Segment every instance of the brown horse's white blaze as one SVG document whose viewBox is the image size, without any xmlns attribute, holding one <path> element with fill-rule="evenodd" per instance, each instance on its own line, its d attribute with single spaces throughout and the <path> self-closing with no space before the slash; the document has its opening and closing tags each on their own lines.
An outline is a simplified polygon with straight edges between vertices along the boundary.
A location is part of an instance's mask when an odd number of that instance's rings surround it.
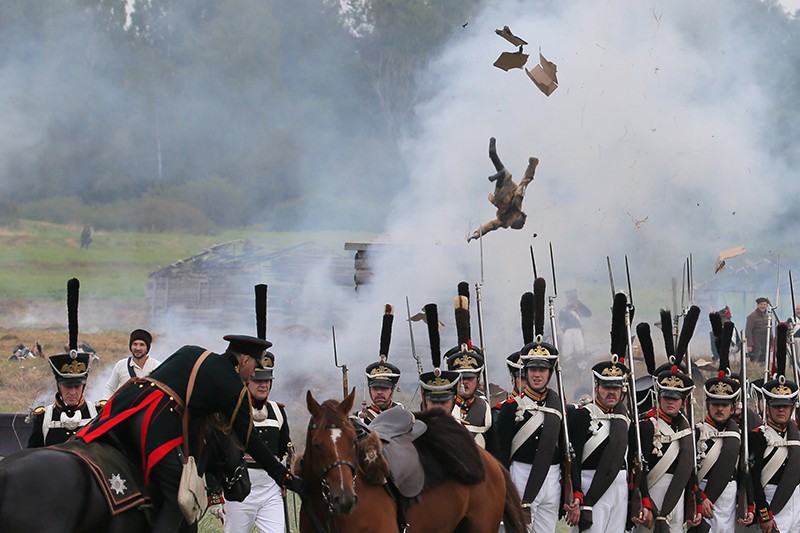
<svg viewBox="0 0 800 533">
<path fill-rule="evenodd" d="M 311 419 L 307 438 L 306 457 L 310 462 L 310 466 L 314 477 L 318 478 L 322 486 L 323 504 L 330 513 L 349 515 L 355 509 L 358 499 L 355 490 L 356 462 L 355 446 L 356 436 L 347 419 L 353 404 L 355 389 L 340 403 L 329 400 L 320 405 L 308 391 L 307 396 L 307 404 Z"/>
</svg>

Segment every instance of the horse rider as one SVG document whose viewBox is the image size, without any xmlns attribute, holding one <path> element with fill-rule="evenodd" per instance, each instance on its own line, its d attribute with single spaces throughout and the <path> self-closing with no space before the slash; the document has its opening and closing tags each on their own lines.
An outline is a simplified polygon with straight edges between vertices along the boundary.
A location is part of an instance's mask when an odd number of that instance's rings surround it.
<svg viewBox="0 0 800 533">
<path fill-rule="evenodd" d="M 594 387 L 593 401 L 572 411 L 568 415 L 570 441 L 573 446 L 576 458 L 572 464 L 573 486 L 582 496 L 581 507 L 567 514 L 567 522 L 572 525 L 570 532 L 587 531 L 594 533 L 613 533 L 625 531 L 627 516 L 621 509 L 626 509 L 628 500 L 627 457 L 630 419 L 624 400 L 625 393 L 623 387 L 628 378 L 629 370 L 614 353 L 611 360 L 593 365 Z"/>
<path fill-rule="evenodd" d="M 250 473 L 251 491 L 244 501 L 240 502 L 229 501 L 224 503 L 225 516 L 224 527 L 226 533 L 250 532 L 255 524 L 260 533 L 283 532 L 285 528 L 284 500 L 281 489 L 273 479 L 266 474 L 250 456 L 245 455 Z M 254 429 L 275 456 L 282 459 L 288 455 L 291 448 L 290 432 L 284 405 L 269 399 L 274 377 L 273 373 L 275 358 L 271 352 L 266 351 L 261 361 L 264 368 L 256 369 L 247 386 L 250 396 Z"/>
<path fill-rule="evenodd" d="M 63 353 L 50 356 L 48 360 L 55 377 L 57 390 L 54 404 L 36 407 L 31 414 L 33 429 L 28 442 L 29 449 L 62 443 L 74 436 L 79 430 L 90 422 L 102 408 L 105 402 L 92 402 L 85 399 L 84 395 L 91 357 L 89 353 L 70 350 L 69 353 Z"/>
<path fill-rule="evenodd" d="M 557 392 L 547 387 L 553 374 L 558 352 L 554 346 L 542 341 L 540 334 L 535 341 L 525 345 L 520 351 L 525 371 L 526 385 L 521 394 L 501 406 L 497 421 L 497 431 L 500 443 L 501 462 L 509 469 L 513 481 L 522 495 L 523 505 L 529 506 L 531 515 L 528 531 L 532 533 L 554 533 L 558 519 L 561 490 L 562 430 L 560 399 Z M 577 502 L 573 499 L 572 506 L 577 506 Z"/>
<path fill-rule="evenodd" d="M 183 462 L 178 451 L 183 443 L 183 416 L 188 416 L 188 442 L 190 454 L 198 455 L 204 419 L 213 414 L 219 414 L 230 422 L 225 432 L 233 432 L 253 459 L 281 487 L 305 495 L 305 484 L 302 479 L 291 474 L 270 450 L 258 432 L 254 431 L 249 391 L 245 384 L 258 368 L 263 368 L 261 360 L 272 343 L 261 338 L 242 335 L 227 335 L 228 347 L 222 354 L 213 353 L 198 346 L 184 346 L 174 353 L 146 378 L 132 378 L 112 396 L 102 414 L 78 433 L 77 437 L 89 443 L 100 439 L 118 447 L 141 467 L 143 476 L 155 505 L 154 531 L 194 531 L 196 526 L 187 524 L 177 501 L 178 488 Z M 185 405 L 190 380 L 195 378 L 189 404 Z"/>
<path fill-rule="evenodd" d="M 634 517 L 633 521 L 637 524 L 633 531 L 640 533 L 654 529 L 676 533 L 683 532 L 684 520 L 684 492 L 694 490 L 693 469 L 693 430 L 682 410 L 686 404 L 686 398 L 695 385 L 683 368 L 673 363 L 672 368 L 661 371 L 654 380 L 657 397 L 657 407 L 646 414 L 640 426 L 641 450 L 648 468 L 641 489 L 644 508 L 641 517 Z M 653 521 L 662 521 L 663 525 L 656 525 Z"/>
<path fill-rule="evenodd" d="M 798 386 L 785 378 L 787 328 L 784 323 L 778 326 L 776 357 L 777 372 L 773 379 L 766 382 L 761 389 L 766 401 L 766 419 L 764 424 L 749 434 L 749 451 L 753 462 L 751 478 L 757 518 L 762 532 L 767 533 L 777 532 L 792 533 L 800 532 L 800 434 L 796 422 L 792 420 L 793 411 L 797 404 Z"/>
<path fill-rule="evenodd" d="M 129 339 L 129 349 L 131 356 L 119 360 L 114 366 L 105 387 L 104 399 L 112 396 L 117 389 L 130 378 L 141 377 L 145 377 L 159 365 L 160 361 L 150 356 L 150 350 L 152 342 L 152 337 L 151 333 L 143 329 L 136 329 L 131 332 Z"/>
</svg>

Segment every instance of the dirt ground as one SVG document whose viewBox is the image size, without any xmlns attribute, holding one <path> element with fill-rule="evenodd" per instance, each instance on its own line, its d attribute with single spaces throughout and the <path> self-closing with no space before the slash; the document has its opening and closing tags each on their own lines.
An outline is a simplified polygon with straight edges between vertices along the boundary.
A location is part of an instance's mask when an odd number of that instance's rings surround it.
<svg viewBox="0 0 800 533">
<path fill-rule="evenodd" d="M 27 359 L 20 361 L 9 361 L 8 358 L 18 344 L 33 347 L 37 341 L 42 345 L 44 356 L 62 352 L 68 339 L 68 334 L 65 325 L 58 328 L 10 328 L 0 327 L 0 412 L 27 412 L 31 407 L 49 400 L 48 396 L 54 389 L 54 377 L 47 360 L 43 358 Z M 88 343 L 96 352 L 101 359 L 92 367 L 91 374 L 102 374 L 105 367 L 113 364 L 128 353 L 127 347 L 129 331 L 105 331 L 80 335 L 79 342 Z"/>
</svg>

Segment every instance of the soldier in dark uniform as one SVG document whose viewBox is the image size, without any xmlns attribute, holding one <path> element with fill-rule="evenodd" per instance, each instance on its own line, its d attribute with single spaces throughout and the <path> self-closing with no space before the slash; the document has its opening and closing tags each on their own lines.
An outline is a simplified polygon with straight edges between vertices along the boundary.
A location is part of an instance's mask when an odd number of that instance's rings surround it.
<svg viewBox="0 0 800 533">
<path fill-rule="evenodd" d="M 190 377 L 195 370 L 196 378 L 188 407 L 190 453 L 196 454 L 201 437 L 199 427 L 205 418 L 218 413 L 230 422 L 227 431 L 233 431 L 253 460 L 280 486 L 305 495 L 304 481 L 293 475 L 275 456 L 253 427 L 253 414 L 250 408 L 250 395 L 244 383 L 251 378 L 256 368 L 262 368 L 261 358 L 272 343 L 256 337 L 228 335 L 229 346 L 223 354 L 215 354 L 197 346 L 183 346 L 147 377 L 132 379 L 113 395 L 100 417 L 80 431 L 77 437 L 89 443 L 99 439 L 118 444 L 126 454 L 140 466 L 156 507 L 154 531 L 194 531 L 194 526 L 187 525 L 177 502 L 177 492 L 183 464 L 177 452 L 183 441 L 182 415 Z M 200 357 L 206 358 L 197 366 Z"/>
<path fill-rule="evenodd" d="M 73 351 L 55 355 L 49 357 L 49 362 L 56 379 L 57 390 L 54 403 L 47 406 L 41 406 L 34 409 L 31 414 L 33 429 L 28 444 L 29 448 L 41 447 L 62 443 L 72 437 L 95 417 L 105 402 L 92 402 L 85 399 L 84 394 L 90 362 L 90 354 L 82 352 Z"/>
<path fill-rule="evenodd" d="M 531 520 L 528 531 L 535 533 L 554 533 L 558 518 L 561 499 L 561 462 L 564 454 L 561 400 L 556 391 L 548 388 L 558 357 L 558 351 L 553 345 L 543 341 L 542 335 L 544 328 L 544 279 L 536 278 L 534 285 L 533 298 L 529 300 L 533 307 L 534 340 L 521 348 L 520 355 L 525 369 L 526 385 L 521 395 L 502 405 L 497 422 L 501 461 L 509 470 L 513 481 L 522 496 L 523 505 L 530 508 Z M 567 507 L 576 508 L 581 501 L 574 497 Z M 523 324 L 523 338 L 529 338 L 529 334 Z"/>
<path fill-rule="evenodd" d="M 734 330 L 733 323 L 729 322 L 722 330 L 716 341 L 720 367 L 718 375 L 707 380 L 704 384 L 707 414 L 702 422 L 696 425 L 696 430 L 699 490 L 697 500 L 700 504 L 704 520 L 696 527 L 690 529 L 691 533 L 703 533 L 707 532 L 720 533 L 733 532 L 736 526 L 737 494 L 737 471 L 741 442 L 741 431 L 732 416 L 741 391 L 739 382 L 731 378 L 729 363 L 729 353 L 732 335 Z M 747 523 L 752 522 L 752 512 L 749 516 Z"/>
<path fill-rule="evenodd" d="M 627 407 L 623 401 L 624 395 L 623 386 L 628 381 L 629 370 L 619 358 L 624 358 L 627 348 L 627 334 L 625 325 L 626 299 L 617 297 L 614 302 L 611 336 L 611 359 L 592 366 L 594 381 L 594 397 L 593 401 L 574 410 L 568 416 L 570 441 L 575 453 L 575 460 L 572 464 L 573 489 L 581 495 L 582 503 L 580 509 L 576 509 L 566 515 L 567 523 L 572 525 L 571 532 L 588 531 L 594 533 L 614 533 L 625 531 L 627 516 L 620 509 L 627 509 L 628 499 L 627 469 L 626 462 L 630 421 Z"/>
<path fill-rule="evenodd" d="M 250 456 L 246 456 L 251 482 L 251 492 L 243 502 L 225 502 L 226 518 L 224 522 L 225 533 L 250 532 L 255 524 L 260 533 L 283 532 L 285 527 L 284 500 L 279 486 Z M 289 453 L 291 441 L 288 423 L 284 405 L 269 399 L 273 381 L 274 355 L 267 351 L 262 358 L 263 369 L 257 369 L 248 383 L 252 408 L 254 429 L 277 458 L 282 459 Z"/>
<path fill-rule="evenodd" d="M 693 473 L 695 462 L 693 429 L 682 409 L 692 409 L 687 400 L 695 384 L 687 373 L 682 361 L 698 320 L 700 309 L 693 305 L 687 313 L 676 349 L 671 330 L 672 319 L 669 311 L 661 310 L 661 323 L 666 352 L 670 358 L 670 367 L 657 369 L 654 384 L 657 397 L 657 407 L 646 414 L 640 426 L 641 448 L 647 468 L 647 474 L 640 487 L 643 506 L 642 516 L 632 518 L 636 525 L 633 531 L 640 533 L 652 530 L 675 533 L 683 532 L 685 520 L 690 526 L 698 524 L 701 518 L 693 506 L 684 505 L 693 499 L 686 496 L 693 495 L 696 485 Z"/>
<path fill-rule="evenodd" d="M 792 415 L 797 402 L 798 388 L 796 384 L 785 379 L 787 324 L 780 323 L 777 330 L 776 358 L 777 372 L 774 378 L 764 384 L 762 389 L 767 405 L 766 423 L 750 433 L 749 450 L 752 462 L 751 478 L 757 518 L 763 533 L 779 531 L 783 533 L 800 531 L 800 433 Z"/>
<path fill-rule="evenodd" d="M 391 340 L 391 336 L 393 321 L 393 308 L 390 304 L 386 304 L 382 323 L 379 352 L 379 360 L 368 365 L 365 370 L 368 390 L 371 402 L 368 407 L 365 403 L 362 409 L 355 414 L 364 424 L 368 424 L 383 411 L 395 407 L 403 407 L 400 403 L 394 402 L 393 397 L 397 384 L 401 375 L 399 368 L 388 362 L 388 357 Z"/>
</svg>

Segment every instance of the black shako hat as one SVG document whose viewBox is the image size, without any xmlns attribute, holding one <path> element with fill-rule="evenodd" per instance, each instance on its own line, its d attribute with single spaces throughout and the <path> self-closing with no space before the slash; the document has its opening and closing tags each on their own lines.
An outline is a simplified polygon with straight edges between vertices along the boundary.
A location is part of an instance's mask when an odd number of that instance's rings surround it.
<svg viewBox="0 0 800 533">
<path fill-rule="evenodd" d="M 263 361 L 266 350 L 272 346 L 272 343 L 264 339 L 246 335 L 227 335 L 222 338 L 230 343 L 225 352 L 229 352 L 251 356 L 256 362 L 256 367 L 260 369 L 264 369 Z"/>
</svg>

